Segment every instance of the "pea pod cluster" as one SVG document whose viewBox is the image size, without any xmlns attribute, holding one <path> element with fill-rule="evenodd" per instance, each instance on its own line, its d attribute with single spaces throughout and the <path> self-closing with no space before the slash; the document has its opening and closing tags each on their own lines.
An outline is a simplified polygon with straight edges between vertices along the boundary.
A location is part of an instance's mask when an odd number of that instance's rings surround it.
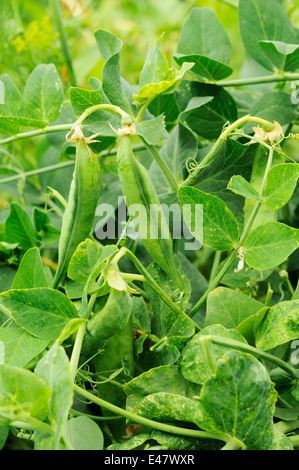
<svg viewBox="0 0 299 470">
<path fill-rule="evenodd" d="M 108 299 L 104 307 L 93 316 L 92 316 L 87 325 L 87 331 L 85 336 L 82 350 L 83 354 L 87 354 L 92 355 L 113 336 L 118 334 L 127 324 L 131 316 L 132 310 L 132 298 L 127 290 L 119 290 L 111 288 Z"/>
<path fill-rule="evenodd" d="M 117 156 L 117 167 L 123 194 L 126 198 L 126 202 L 130 215 L 134 215 L 136 204 L 141 205 L 146 209 L 146 217 L 147 237 L 142 238 L 143 243 L 148 252 L 159 265 L 172 279 L 176 281 L 180 288 L 182 287 L 181 281 L 178 275 L 175 260 L 173 249 L 173 243 L 166 218 L 161 207 L 157 193 L 147 170 L 141 163 L 137 161 L 133 153 L 130 135 L 123 135 L 121 138 Z M 154 238 L 149 235 L 154 233 Z"/>
<path fill-rule="evenodd" d="M 101 174 L 99 161 L 87 144 L 85 137 L 76 139 L 76 156 L 74 172 L 69 194 L 68 204 L 63 217 L 62 226 L 58 249 L 58 266 L 53 283 L 53 288 L 57 288 L 60 282 L 67 270 L 69 262 L 79 243 L 83 241 L 89 236 L 92 226 L 96 209 L 100 194 L 100 174 Z"/>
</svg>

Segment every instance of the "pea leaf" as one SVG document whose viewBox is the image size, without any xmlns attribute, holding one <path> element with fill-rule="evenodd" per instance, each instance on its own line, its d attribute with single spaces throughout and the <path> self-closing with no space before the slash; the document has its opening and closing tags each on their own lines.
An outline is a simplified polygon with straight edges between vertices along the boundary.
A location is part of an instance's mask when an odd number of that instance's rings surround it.
<svg viewBox="0 0 299 470">
<path fill-rule="evenodd" d="M 97 29 L 94 34 L 98 48 L 105 62 L 103 70 L 103 91 L 111 103 L 118 106 L 132 115 L 137 114 L 133 103 L 133 91 L 131 87 L 120 75 L 120 60 L 122 45 L 122 41 L 111 33 L 102 29 Z"/>
<path fill-rule="evenodd" d="M 255 314 L 265 306 L 262 303 L 241 292 L 226 288 L 227 287 L 218 287 L 209 294 L 207 301 L 207 309 L 205 321 L 205 327 L 215 324 L 221 324 L 226 328 L 235 328 L 248 317 Z"/>
<path fill-rule="evenodd" d="M 49 402 L 49 419 L 56 424 L 55 435 L 55 447 L 59 450 L 59 442 L 61 437 L 65 432 L 69 411 L 73 402 L 73 381 L 68 358 L 63 347 L 54 342 L 54 344 L 38 363 L 35 369 L 35 375 L 44 382 L 45 386 L 51 390 L 51 394 Z"/>
<path fill-rule="evenodd" d="M 191 99 L 197 97 L 214 97 L 214 100 L 209 99 L 207 103 L 189 113 L 184 120 L 184 124 L 188 126 L 195 134 L 207 139 L 217 139 L 222 131 L 224 125 L 228 122 L 234 122 L 237 118 L 237 109 L 236 104 L 231 95 L 223 88 L 213 85 L 209 85 L 193 81 L 183 80 L 180 86 L 175 92 L 179 109 L 181 112 L 185 111 Z"/>
<path fill-rule="evenodd" d="M 266 314 L 258 327 L 256 337 L 256 345 L 259 349 L 268 350 L 292 340 L 299 338 L 299 300 L 294 300 L 290 301 L 284 301 L 268 309 Z"/>
<path fill-rule="evenodd" d="M 152 145 L 156 145 L 160 143 L 160 142 L 167 134 L 165 130 L 165 124 L 164 117 L 165 116 L 161 115 L 155 118 L 137 123 L 136 128 L 136 134 L 142 137 L 146 140 L 148 144 Z"/>
<path fill-rule="evenodd" d="M 297 34 L 291 22 L 282 6 L 277 2 L 269 4 L 268 0 L 240 0 L 239 5 L 239 24 L 242 40 L 247 51 L 256 61 L 269 70 L 273 70 L 272 61 L 267 52 L 260 47 L 259 42 L 264 40 L 277 41 L 293 44 L 297 44 Z"/>
<path fill-rule="evenodd" d="M 245 259 L 249 266 L 259 270 L 266 270 L 278 266 L 291 254 L 299 247 L 299 230 L 277 222 L 270 222 L 264 225 L 261 225 L 251 232 L 244 245 L 244 251 Z"/>
<path fill-rule="evenodd" d="M 23 95 L 24 103 L 24 107 L 27 115 L 34 119 L 40 120 L 49 123 L 54 122 L 59 116 L 64 97 L 62 84 L 56 68 L 54 64 L 39 64 L 30 75 L 25 86 Z"/>
<path fill-rule="evenodd" d="M 0 295 L 0 304 L 10 311 L 12 316 L 19 325 L 30 333 L 40 338 L 48 340 L 55 340 L 59 335 L 69 320 L 78 317 L 77 310 L 68 298 L 62 292 L 47 288 L 33 288 L 29 289 L 19 289 L 11 290 Z"/>
<path fill-rule="evenodd" d="M 18 243 L 21 248 L 26 250 L 39 244 L 39 236 L 33 225 L 29 216 L 27 212 L 19 205 L 13 202 L 10 206 L 10 213 L 6 221 L 5 226 L 5 231 L 7 240 L 11 243 Z"/>
<path fill-rule="evenodd" d="M 291 99 L 289 94 L 278 91 L 266 93 L 250 108 L 249 113 L 254 116 L 258 116 L 271 122 L 276 121 L 282 126 L 289 124 L 298 117 L 298 111 L 296 105 L 292 103 Z M 251 123 L 252 124 L 248 124 L 243 128 L 246 133 L 250 132 L 255 125 Z"/>
<path fill-rule="evenodd" d="M 101 428 L 97 424 L 97 423 L 88 417 L 84 416 L 78 416 L 67 421 L 66 436 L 73 450 L 83 450 L 96 451 L 103 450 L 104 438 Z"/>
<path fill-rule="evenodd" d="M 214 325 L 208 326 L 203 329 L 192 338 L 185 347 L 182 353 L 181 361 L 182 373 L 186 380 L 199 384 L 203 384 L 207 378 L 209 378 L 211 374 L 210 366 L 207 362 L 201 346 L 203 336 L 215 335 L 233 339 L 242 342 L 246 343 L 246 341 L 241 334 L 232 329 L 226 329 L 220 324 L 218 325 Z M 225 346 L 217 345 L 213 345 L 213 353 L 216 361 L 221 358 L 227 349 Z"/>
<path fill-rule="evenodd" d="M 270 169 L 267 177 L 267 181 L 263 196 L 264 201 L 265 205 L 271 209 L 275 210 L 280 208 L 287 204 L 291 197 L 296 187 L 299 175 L 299 164 L 279 164 Z"/>
<path fill-rule="evenodd" d="M 150 83 L 146 84 L 140 88 L 137 94 L 133 95 L 133 97 L 137 102 L 141 104 L 145 101 L 153 98 L 162 93 L 168 92 L 172 92 L 176 87 L 178 87 L 186 72 L 190 70 L 193 67 L 193 63 L 189 64 L 187 63 L 183 63 L 181 69 L 178 71 L 172 69 L 166 79 L 161 81 L 157 83 Z"/>
<path fill-rule="evenodd" d="M 274 450 L 280 448 L 292 448 L 290 442 L 278 436 L 273 423 L 273 418 L 277 394 L 275 390 L 265 367 L 253 356 L 236 351 L 228 351 L 217 363 L 216 375 L 204 383 L 198 404 L 200 415 L 197 425 L 209 432 L 220 432 L 237 439 L 245 445 L 247 450 Z"/>
<path fill-rule="evenodd" d="M 12 116 L 0 116 L 0 128 L 3 132 L 11 134 L 17 134 L 20 127 L 39 128 L 43 129 L 47 126 L 48 122 L 46 121 L 29 118 L 24 117 Z"/>
<path fill-rule="evenodd" d="M 285 71 L 289 71 L 291 72 L 297 70 L 299 66 L 299 48 L 298 44 L 287 44 L 284 42 L 279 41 L 275 41 L 263 40 L 264 41 L 259 41 L 259 45 L 263 50 L 273 65 L 273 70 L 282 72 Z"/>
<path fill-rule="evenodd" d="M 110 103 L 102 88 L 95 90 L 88 90 L 77 87 L 72 87 L 70 91 L 70 97 L 73 110 L 76 117 L 78 117 L 88 108 L 99 104 Z M 99 110 L 94 112 L 83 121 L 83 125 L 89 130 L 94 133 L 100 133 L 107 136 L 111 136 L 115 137 L 115 133 L 111 127 L 112 126 L 116 129 L 121 128 L 121 118 L 108 110 Z"/>
<path fill-rule="evenodd" d="M 4 363 L 18 367 L 24 367 L 34 358 L 46 348 L 48 341 L 43 339 L 38 338 L 30 334 L 25 330 L 21 328 L 0 328 L 0 341 L 3 345 L 4 353 Z"/>
<path fill-rule="evenodd" d="M 232 249 L 238 241 L 239 234 L 237 222 L 233 215 L 222 200 L 215 196 L 203 192 L 195 188 L 187 187 L 181 187 L 178 193 L 179 201 L 183 211 L 183 215 L 187 225 L 191 233 L 194 237 L 205 245 L 209 246 L 214 249 L 220 251 L 224 251 Z M 196 223 L 196 218 L 203 217 L 203 227 L 200 223 Z M 195 233 L 193 228 L 199 226 Z"/>
<path fill-rule="evenodd" d="M 39 250 L 35 247 L 28 250 L 23 257 L 20 264 L 12 285 L 12 289 L 21 289 L 39 287 L 48 287 L 48 282 L 44 272 L 42 264 Z"/>
<path fill-rule="evenodd" d="M 48 403 L 50 395 L 50 391 L 39 378 L 36 377 L 31 371 L 5 364 L 0 364 L 0 420 L 1 424 L 8 424 L 16 420 L 22 420 L 26 421 L 28 414 L 33 417 L 39 420 L 43 420 L 47 416 L 48 410 Z"/>
<path fill-rule="evenodd" d="M 263 202 L 263 200 L 260 196 L 259 194 L 251 184 L 240 175 L 234 175 L 230 180 L 227 189 L 229 189 L 233 192 L 246 198 L 254 200 L 259 202 Z"/>
<path fill-rule="evenodd" d="M 227 77 L 232 73 L 232 69 L 228 66 L 231 56 L 231 46 L 230 41 L 225 30 L 212 10 L 208 8 L 204 7 L 202 8 L 193 8 L 181 31 L 177 49 L 178 54 L 174 55 L 175 60 L 179 63 L 192 61 L 196 64 L 191 71 L 195 76 L 207 78 L 210 80 L 219 80 Z"/>
<path fill-rule="evenodd" d="M 138 407 L 137 413 L 155 420 L 177 421 L 194 422 L 198 417 L 198 409 L 197 404 L 195 401 L 188 398 L 173 394 L 164 392 L 157 392 L 159 393 L 154 393 L 142 399 Z"/>
</svg>

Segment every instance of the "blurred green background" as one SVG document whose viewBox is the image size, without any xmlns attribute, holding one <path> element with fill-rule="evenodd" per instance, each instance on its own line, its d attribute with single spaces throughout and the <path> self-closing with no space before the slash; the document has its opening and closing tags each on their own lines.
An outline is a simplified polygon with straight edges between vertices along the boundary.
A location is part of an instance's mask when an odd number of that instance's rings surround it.
<svg viewBox="0 0 299 470">
<path fill-rule="evenodd" d="M 175 52 L 180 30 L 191 9 L 196 6 L 208 6 L 214 11 L 225 28 L 231 40 L 233 50 L 232 67 L 237 77 L 245 56 L 239 33 L 237 13 L 237 0 L 109 0 L 60 0 L 78 86 L 87 86 L 90 76 L 101 77 L 103 62 L 97 49 L 93 35 L 93 31 L 98 28 L 109 30 L 123 41 L 122 60 L 122 76 L 134 85 L 137 81 L 149 47 L 164 33 L 162 50 L 172 64 L 172 54 Z M 58 36 L 49 0 L 26 0 L 26 2 L 18 0 L 0 0 L 0 14 L 1 22 L 0 39 L 0 53 L 1 73 L 8 73 L 21 89 L 33 68 L 40 63 L 55 62 L 66 85 L 68 85 L 68 74 L 61 52 Z M 278 0 L 286 7 L 293 22 L 299 25 L 299 0 Z M 273 0 L 269 0 L 269 8 L 273 7 Z"/>
</svg>

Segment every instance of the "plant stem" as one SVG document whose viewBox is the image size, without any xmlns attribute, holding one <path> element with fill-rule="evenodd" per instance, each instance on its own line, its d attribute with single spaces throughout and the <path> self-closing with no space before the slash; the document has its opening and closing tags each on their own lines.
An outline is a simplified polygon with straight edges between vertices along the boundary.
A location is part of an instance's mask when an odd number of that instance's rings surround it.
<svg viewBox="0 0 299 470">
<path fill-rule="evenodd" d="M 131 117 L 124 111 L 119 107 L 111 104 L 107 104 L 103 103 L 101 104 L 95 105 L 88 108 L 84 111 L 74 124 L 73 127 L 82 124 L 83 121 L 89 116 L 93 113 L 100 110 L 108 110 L 112 111 L 117 114 L 118 114 L 123 118 L 130 118 L 131 121 Z"/>
<path fill-rule="evenodd" d="M 263 359 L 270 361 L 280 368 L 284 370 L 291 376 L 296 379 L 299 379 L 299 370 L 294 368 L 279 358 L 256 348 L 247 344 L 224 337 L 211 335 L 211 339 L 213 343 L 220 345 L 227 346 L 231 348 L 243 351 L 257 356 Z"/>
<path fill-rule="evenodd" d="M 87 323 L 83 323 L 79 328 L 77 332 L 75 341 L 70 360 L 70 366 L 73 379 L 75 379 L 78 367 L 84 336 L 86 331 Z M 87 319 L 89 318 L 91 312 L 97 297 L 97 293 L 96 293 L 91 296 L 85 313 L 83 317 Z"/>
<path fill-rule="evenodd" d="M 119 251 L 123 251 L 128 258 L 132 261 L 140 272 L 144 276 L 145 280 L 149 285 L 161 298 L 170 308 L 172 310 L 178 315 L 182 315 L 189 319 L 192 323 L 196 331 L 198 331 L 202 328 L 194 321 L 186 313 L 182 311 L 178 305 L 172 301 L 160 286 L 156 282 L 148 272 L 146 268 L 142 264 L 139 260 L 131 251 L 124 247 Z"/>
<path fill-rule="evenodd" d="M 220 271 L 207 290 L 188 314 L 192 317 L 196 313 L 206 300 L 210 292 L 215 288 L 216 288 L 234 261 L 238 251 L 242 246 L 245 242 L 249 234 L 253 224 L 259 211 L 262 204 L 259 202 L 257 202 L 249 218 L 241 236 L 238 243 L 237 247 L 233 251 Z M 260 190 L 260 196 L 262 197 L 267 180 L 268 173 L 272 165 L 274 151 L 272 147 L 271 147 L 265 172 Z"/>
<path fill-rule="evenodd" d="M 233 439 L 223 433 L 210 433 L 203 431 L 198 430 L 194 430 L 178 427 L 164 423 L 161 423 L 135 414 L 127 410 L 125 410 L 102 399 L 83 389 L 77 385 L 74 385 L 74 390 L 78 393 L 92 402 L 113 412 L 124 417 L 132 420 L 137 423 L 143 424 L 152 428 L 172 434 L 192 437 L 196 438 L 213 439 L 223 440 L 225 442 L 229 442 L 233 440 Z M 239 444 L 242 446 L 242 443 Z"/>
<path fill-rule="evenodd" d="M 223 80 L 216 82 L 210 82 L 219 86 L 226 87 L 235 87 L 252 85 L 270 83 L 283 82 L 299 80 L 299 73 L 285 73 L 282 75 L 273 75 L 257 77 L 241 79 L 227 80 Z"/>
<path fill-rule="evenodd" d="M 239 444 L 235 442 L 228 442 L 225 446 L 220 449 L 221 450 L 240 450 L 241 448 Z"/>
<path fill-rule="evenodd" d="M 297 420 L 285 422 L 286 421 L 279 421 L 279 422 L 275 424 L 275 426 L 278 431 L 286 434 L 286 433 L 290 432 L 299 428 L 299 419 L 297 419 Z"/>
<path fill-rule="evenodd" d="M 20 179 L 20 178 L 24 178 L 32 176 L 57 170 L 71 166 L 75 166 L 75 160 L 71 160 L 59 163 L 45 167 L 16 174 L 16 175 L 9 176 L 5 178 L 0 178 L 0 184 L 9 182 Z M 113 149 L 111 150 L 106 150 L 101 153 L 101 159 L 108 156 L 112 156 L 117 154 L 117 149 Z M 143 145 L 137 145 L 133 147 L 133 151 L 137 151 L 142 150 L 145 148 Z"/>
<path fill-rule="evenodd" d="M 0 145 L 6 144 L 19 140 L 28 138 L 42 135 L 47 134 L 64 131 L 70 131 L 73 126 L 73 124 L 61 124 L 63 125 L 48 126 L 43 129 L 38 129 L 31 131 L 18 134 L 14 135 L 16 136 L 11 136 L 2 140 L 0 140 Z"/>
<path fill-rule="evenodd" d="M 293 436 L 288 436 L 288 438 L 292 443 L 294 447 L 299 447 L 299 435 L 295 435 Z"/>
<path fill-rule="evenodd" d="M 27 430 L 37 430 L 47 434 L 53 435 L 54 434 L 54 430 L 50 425 L 39 420 L 31 416 L 27 416 L 29 417 L 26 417 L 26 422 L 20 421 L 17 420 L 9 424 L 12 426 Z"/>
<path fill-rule="evenodd" d="M 75 74 L 73 68 L 71 55 L 66 32 L 63 22 L 63 19 L 59 0 L 49 0 L 53 16 L 53 19 L 59 34 L 62 53 L 65 60 L 68 72 L 70 78 L 70 82 L 72 86 L 76 86 L 76 79 Z"/>
<path fill-rule="evenodd" d="M 135 119 L 136 123 L 138 123 L 140 122 L 142 118 L 144 113 L 150 104 L 151 102 L 154 98 L 148 98 L 143 104 L 139 110 L 137 115 Z"/>
<path fill-rule="evenodd" d="M 158 151 L 157 150 L 153 145 L 149 145 L 143 137 L 140 137 L 140 138 L 147 149 L 159 166 L 168 182 L 173 192 L 177 193 L 178 189 L 179 189 L 178 184 L 168 167 Z"/>
<path fill-rule="evenodd" d="M 209 283 L 211 283 L 214 279 L 216 276 L 218 269 L 221 258 L 221 254 L 223 254 L 219 251 L 216 251 L 214 257 L 213 263 L 210 276 Z"/>
</svg>

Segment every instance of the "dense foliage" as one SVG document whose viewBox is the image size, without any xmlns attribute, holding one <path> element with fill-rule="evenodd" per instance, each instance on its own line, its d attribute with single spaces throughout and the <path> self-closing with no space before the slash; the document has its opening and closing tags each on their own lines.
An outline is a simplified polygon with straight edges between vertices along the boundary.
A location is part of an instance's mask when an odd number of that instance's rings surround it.
<svg viewBox="0 0 299 470">
<path fill-rule="evenodd" d="M 106 20 L 114 15 L 112 2 L 89 2 L 88 10 L 83 10 L 80 2 L 73 2 L 73 14 L 61 9 L 61 1 L 29 2 L 19 10 L 18 2 L 3 3 L 2 65 L 0 84 L 0 445 L 2 449 L 68 450 L 173 449 L 186 450 L 292 450 L 299 447 L 299 272 L 298 113 L 299 49 L 296 2 L 249 0 L 218 2 L 200 2 L 144 2 L 138 7 L 126 1 L 121 24 L 127 32 L 122 39 L 102 25 L 100 11 Z M 132 48 L 143 29 L 133 28 L 130 14 L 140 19 L 146 16 L 153 44 Z M 160 32 L 162 9 L 174 7 L 181 20 Z M 50 13 L 39 22 L 33 15 L 48 5 Z M 92 18 L 98 23 L 90 44 Z M 226 29 L 221 21 L 233 17 Z M 80 38 L 79 53 L 73 43 Z M 84 39 L 89 45 L 84 54 Z"/>
</svg>

